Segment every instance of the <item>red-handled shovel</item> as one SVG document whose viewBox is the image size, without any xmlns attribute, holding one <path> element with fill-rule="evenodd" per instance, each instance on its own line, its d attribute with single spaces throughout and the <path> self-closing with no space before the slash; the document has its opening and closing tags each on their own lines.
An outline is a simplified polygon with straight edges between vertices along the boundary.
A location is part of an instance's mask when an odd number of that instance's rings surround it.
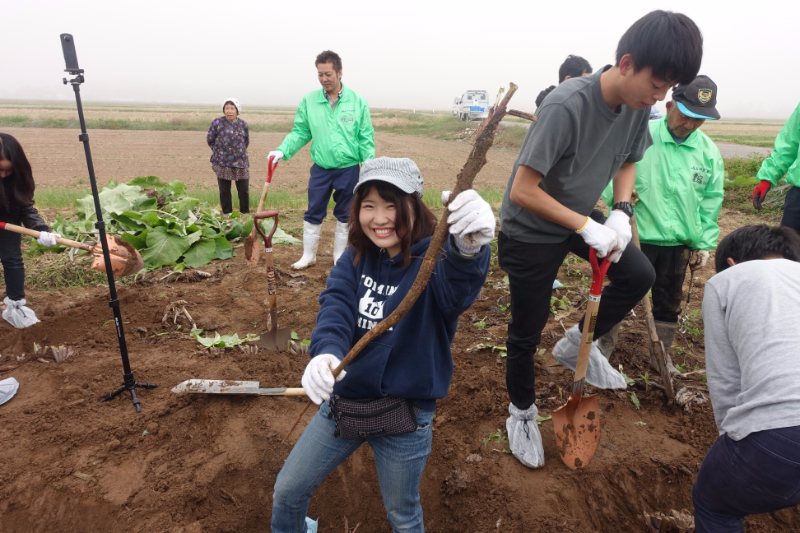
<svg viewBox="0 0 800 533">
<path fill-rule="evenodd" d="M 244 240 L 245 258 L 247 265 L 252 267 L 258 263 L 259 259 L 259 252 L 258 239 L 256 235 L 256 228 L 257 222 L 254 216 L 254 226 L 249 235 Z M 257 208 L 256 213 L 258 213 L 262 210 L 274 172 L 278 164 L 276 160 L 273 164 L 274 156 L 269 158 L 268 163 L 268 173 Z"/>
<path fill-rule="evenodd" d="M 585 467 L 593 456 L 600 440 L 599 404 L 596 395 L 583 396 L 586 375 L 591 347 L 593 341 L 604 278 L 611 262 L 606 258 L 601 267 L 598 263 L 595 249 L 590 248 L 590 259 L 593 275 L 575 373 L 572 392 L 566 404 L 552 412 L 552 417 L 558 452 L 566 465 L 574 470 Z"/>
<path fill-rule="evenodd" d="M 274 262 L 272 252 L 272 238 L 278 226 L 278 212 L 274 210 L 268 210 L 262 212 L 258 212 L 253 216 L 255 228 L 264 240 L 265 248 L 269 311 L 271 323 L 270 329 L 260 334 L 261 347 L 270 352 L 287 350 L 291 334 L 288 328 L 278 329 L 277 300 Z M 264 235 L 259 224 L 260 219 L 274 218 L 274 223 L 272 229 L 268 235 Z"/>
</svg>

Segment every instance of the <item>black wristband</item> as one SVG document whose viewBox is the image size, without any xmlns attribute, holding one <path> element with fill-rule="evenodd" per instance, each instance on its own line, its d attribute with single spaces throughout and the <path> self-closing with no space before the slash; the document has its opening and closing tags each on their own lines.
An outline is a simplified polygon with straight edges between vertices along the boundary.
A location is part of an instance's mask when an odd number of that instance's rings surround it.
<svg viewBox="0 0 800 533">
<path fill-rule="evenodd" d="M 618 202 L 613 205 L 612 210 L 620 210 L 624 212 L 629 218 L 633 218 L 634 212 L 631 203 L 627 202 Z"/>
</svg>

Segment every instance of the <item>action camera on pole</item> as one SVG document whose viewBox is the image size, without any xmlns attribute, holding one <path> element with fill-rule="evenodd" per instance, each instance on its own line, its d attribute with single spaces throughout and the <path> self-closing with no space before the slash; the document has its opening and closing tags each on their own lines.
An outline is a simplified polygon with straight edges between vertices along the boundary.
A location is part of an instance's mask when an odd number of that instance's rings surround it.
<svg viewBox="0 0 800 533">
<path fill-rule="evenodd" d="M 137 413 L 141 412 L 140 403 L 134 388 L 153 389 L 159 384 L 143 383 L 137 383 L 134 378 L 130 367 L 124 334 L 119 302 L 116 291 L 112 264 L 108 246 L 91 155 L 80 96 L 80 86 L 85 80 L 83 72 L 79 67 L 73 38 L 71 34 L 61 34 L 60 36 L 66 67 L 65 72 L 76 77 L 70 80 L 63 79 L 64 84 L 71 84 L 75 93 L 78 113 L 81 129 L 79 139 L 84 145 L 90 181 L 97 219 L 95 226 L 100 234 L 98 240 L 102 248 L 110 295 L 109 305 L 113 310 L 116 331 L 124 370 L 122 387 L 104 397 L 100 402 L 104 402 L 112 399 L 124 391 L 130 392 L 133 404 Z"/>
</svg>

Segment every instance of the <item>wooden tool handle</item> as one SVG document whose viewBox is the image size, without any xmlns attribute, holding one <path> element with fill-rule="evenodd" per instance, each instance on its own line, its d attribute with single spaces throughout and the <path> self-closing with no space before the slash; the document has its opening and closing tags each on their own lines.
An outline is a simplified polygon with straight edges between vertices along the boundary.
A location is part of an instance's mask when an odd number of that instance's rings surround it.
<svg viewBox="0 0 800 533">
<path fill-rule="evenodd" d="M 259 391 L 259 395 L 268 396 L 306 396 L 307 394 L 303 388 L 287 388 L 283 389 L 263 389 Z"/>
<path fill-rule="evenodd" d="M 8 223 L 0 222 L 0 228 L 20 234 L 29 236 L 38 239 L 41 233 L 41 232 L 16 225 Z M 88 251 L 94 251 L 93 247 L 79 242 L 60 237 L 55 238 L 57 244 L 63 245 Z"/>
</svg>

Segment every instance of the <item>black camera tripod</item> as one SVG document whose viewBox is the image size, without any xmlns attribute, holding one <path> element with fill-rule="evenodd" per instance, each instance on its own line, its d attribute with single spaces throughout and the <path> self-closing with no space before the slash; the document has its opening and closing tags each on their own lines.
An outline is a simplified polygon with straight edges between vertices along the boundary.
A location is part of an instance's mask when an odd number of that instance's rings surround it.
<svg viewBox="0 0 800 533">
<path fill-rule="evenodd" d="M 61 40 L 66 66 L 65 72 L 75 77 L 71 80 L 63 79 L 63 83 L 72 85 L 75 94 L 81 130 L 79 140 L 83 142 L 97 219 L 95 226 L 99 233 L 99 242 L 102 248 L 110 295 L 109 305 L 113 310 L 115 325 L 123 366 L 123 386 L 102 398 L 100 402 L 108 401 L 125 391 L 129 391 L 137 413 L 141 412 L 140 402 L 135 392 L 136 388 L 152 389 L 158 387 L 158 384 L 136 382 L 130 367 L 121 314 L 119 300 L 116 292 L 115 283 L 102 214 L 89 143 L 89 139 L 85 123 L 80 95 L 80 86 L 85 80 L 83 74 L 84 70 L 79 68 L 72 34 L 61 34 Z"/>
</svg>

